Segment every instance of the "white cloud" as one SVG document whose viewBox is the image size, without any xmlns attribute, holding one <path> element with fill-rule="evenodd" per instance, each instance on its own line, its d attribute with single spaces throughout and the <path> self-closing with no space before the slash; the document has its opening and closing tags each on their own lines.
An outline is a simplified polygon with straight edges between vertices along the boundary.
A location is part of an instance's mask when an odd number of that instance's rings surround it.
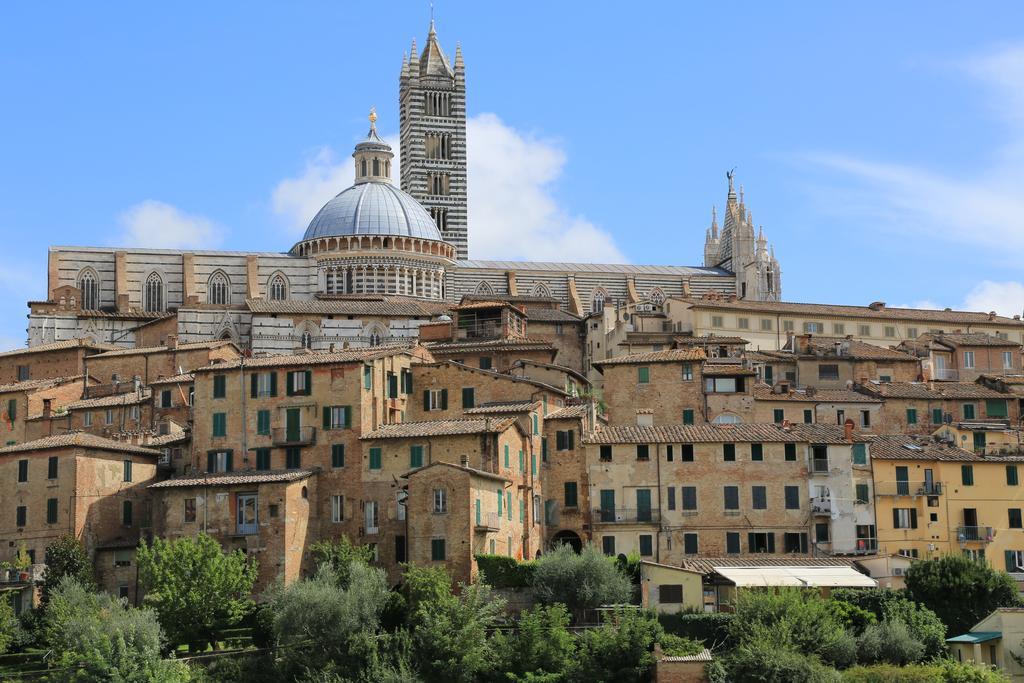
<svg viewBox="0 0 1024 683">
<path fill-rule="evenodd" d="M 340 192 L 352 185 L 354 178 L 354 163 L 349 155 L 341 159 L 330 147 L 322 147 L 307 161 L 302 173 L 298 176 L 280 181 L 272 192 L 272 206 L 275 213 L 284 218 L 289 229 L 297 235 L 302 233 L 322 206 Z M 392 163 L 393 179 L 397 183 L 397 171 L 400 167 L 399 142 L 397 136 L 385 136 L 384 140 L 391 146 L 395 156 Z"/>
<path fill-rule="evenodd" d="M 502 122 L 496 115 L 484 113 L 469 120 L 467 134 L 469 185 L 470 254 L 476 258 L 489 258 L 597 262 L 625 262 L 624 257 L 610 234 L 578 215 L 574 215 L 558 203 L 551 192 L 551 184 L 560 177 L 566 161 L 565 154 L 556 143 L 523 134 Z"/>
<path fill-rule="evenodd" d="M 145 200 L 125 210 L 119 218 L 124 230 L 118 241 L 120 245 L 156 248 L 180 249 L 193 248 L 211 248 L 217 246 L 222 240 L 225 229 L 209 219 L 202 216 L 188 214 L 169 204 L 155 200 Z"/>
<path fill-rule="evenodd" d="M 993 311 L 1006 316 L 1021 315 L 1024 310 L 1024 283 L 1015 281 L 998 282 L 986 280 L 975 286 L 966 296 L 964 302 L 964 309 L 987 312 Z"/>
<path fill-rule="evenodd" d="M 524 134 L 505 124 L 496 115 L 484 113 L 467 121 L 470 247 L 473 258 L 557 260 L 620 262 L 626 261 L 610 234 L 561 206 L 551 194 L 551 184 L 560 177 L 566 162 L 565 154 L 556 143 Z M 354 170 L 350 157 L 340 158 L 331 148 L 322 148 L 308 160 L 300 175 L 280 181 L 272 192 L 272 208 L 295 233 L 301 233 L 322 205 L 353 182 Z M 397 136 L 385 137 L 397 154 L 391 168 L 400 169 Z"/>
<path fill-rule="evenodd" d="M 1024 44 L 1000 49 L 959 63 L 956 68 L 987 90 L 992 109 L 1005 123 L 1004 143 L 987 153 L 991 158 L 983 164 L 985 171 L 975 173 L 939 174 L 911 164 L 865 159 L 850 155 L 831 153 L 809 156 L 811 163 L 831 170 L 852 181 L 853 185 L 840 188 L 833 197 L 833 208 L 838 211 L 868 214 L 889 230 L 940 241 L 980 247 L 998 247 L 995 258 L 1009 262 L 1024 257 L 1024 196 L 1019 189 L 1024 186 Z"/>
</svg>

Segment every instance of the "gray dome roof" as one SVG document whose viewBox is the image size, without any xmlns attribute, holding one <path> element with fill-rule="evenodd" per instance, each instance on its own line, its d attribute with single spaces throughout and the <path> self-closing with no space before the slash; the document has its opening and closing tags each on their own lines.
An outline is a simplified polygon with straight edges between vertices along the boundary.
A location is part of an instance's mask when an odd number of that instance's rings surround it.
<svg viewBox="0 0 1024 683">
<path fill-rule="evenodd" d="M 362 182 L 343 191 L 324 205 L 310 223 L 302 240 L 334 236 L 365 235 L 388 235 L 418 238 L 441 241 L 442 237 L 429 213 L 413 197 L 387 182 Z"/>
</svg>

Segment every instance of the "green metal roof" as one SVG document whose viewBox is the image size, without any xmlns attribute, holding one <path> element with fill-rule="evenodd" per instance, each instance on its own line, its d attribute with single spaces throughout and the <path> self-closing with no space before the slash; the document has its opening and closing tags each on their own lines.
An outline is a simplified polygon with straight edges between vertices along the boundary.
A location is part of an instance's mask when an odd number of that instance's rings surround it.
<svg viewBox="0 0 1024 683">
<path fill-rule="evenodd" d="M 996 631 L 978 631 L 976 632 L 971 632 L 947 639 L 946 642 L 955 643 L 980 643 L 1001 638 L 1003 633 Z"/>
</svg>

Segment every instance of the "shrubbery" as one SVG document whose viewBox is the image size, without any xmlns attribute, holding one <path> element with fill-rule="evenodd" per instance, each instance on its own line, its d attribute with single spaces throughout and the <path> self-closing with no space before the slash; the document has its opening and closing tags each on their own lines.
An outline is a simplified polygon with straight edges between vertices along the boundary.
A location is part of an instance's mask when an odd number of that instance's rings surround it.
<svg viewBox="0 0 1024 683">
<path fill-rule="evenodd" d="M 617 567 L 615 561 L 608 558 L 597 547 L 587 544 L 578 555 L 569 545 L 560 545 L 537 560 L 534 572 L 534 588 L 537 599 L 544 604 L 562 603 L 571 611 L 597 607 L 603 605 L 628 603 L 632 592 L 632 583 Z"/>
<path fill-rule="evenodd" d="M 494 588 L 519 588 L 531 586 L 533 582 L 536 565 L 536 561 L 527 561 L 521 562 L 512 557 L 505 555 L 476 555 L 476 559 L 480 573 L 481 580 Z"/>
<path fill-rule="evenodd" d="M 904 665 L 920 661 L 924 655 L 925 647 L 921 641 L 914 637 L 907 625 L 897 617 L 867 626 L 858 640 L 858 660 L 865 663 L 887 662 L 898 665 Z"/>
<path fill-rule="evenodd" d="M 734 617 L 732 613 L 695 613 L 682 612 L 673 614 L 659 614 L 658 619 L 665 631 L 678 636 L 702 642 L 707 647 L 714 650 L 730 647 L 732 643 L 729 627 Z"/>
</svg>

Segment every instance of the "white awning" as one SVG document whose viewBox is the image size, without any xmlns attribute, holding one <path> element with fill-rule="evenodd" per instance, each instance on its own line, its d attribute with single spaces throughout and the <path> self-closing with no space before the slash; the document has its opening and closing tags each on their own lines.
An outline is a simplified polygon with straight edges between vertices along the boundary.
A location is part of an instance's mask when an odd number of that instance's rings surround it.
<svg viewBox="0 0 1024 683">
<path fill-rule="evenodd" d="M 739 587 L 759 586 L 766 587 L 786 586 L 803 587 L 877 587 L 877 581 L 848 566 L 746 566 L 742 567 L 730 566 L 714 566 L 713 570 Z"/>
</svg>

